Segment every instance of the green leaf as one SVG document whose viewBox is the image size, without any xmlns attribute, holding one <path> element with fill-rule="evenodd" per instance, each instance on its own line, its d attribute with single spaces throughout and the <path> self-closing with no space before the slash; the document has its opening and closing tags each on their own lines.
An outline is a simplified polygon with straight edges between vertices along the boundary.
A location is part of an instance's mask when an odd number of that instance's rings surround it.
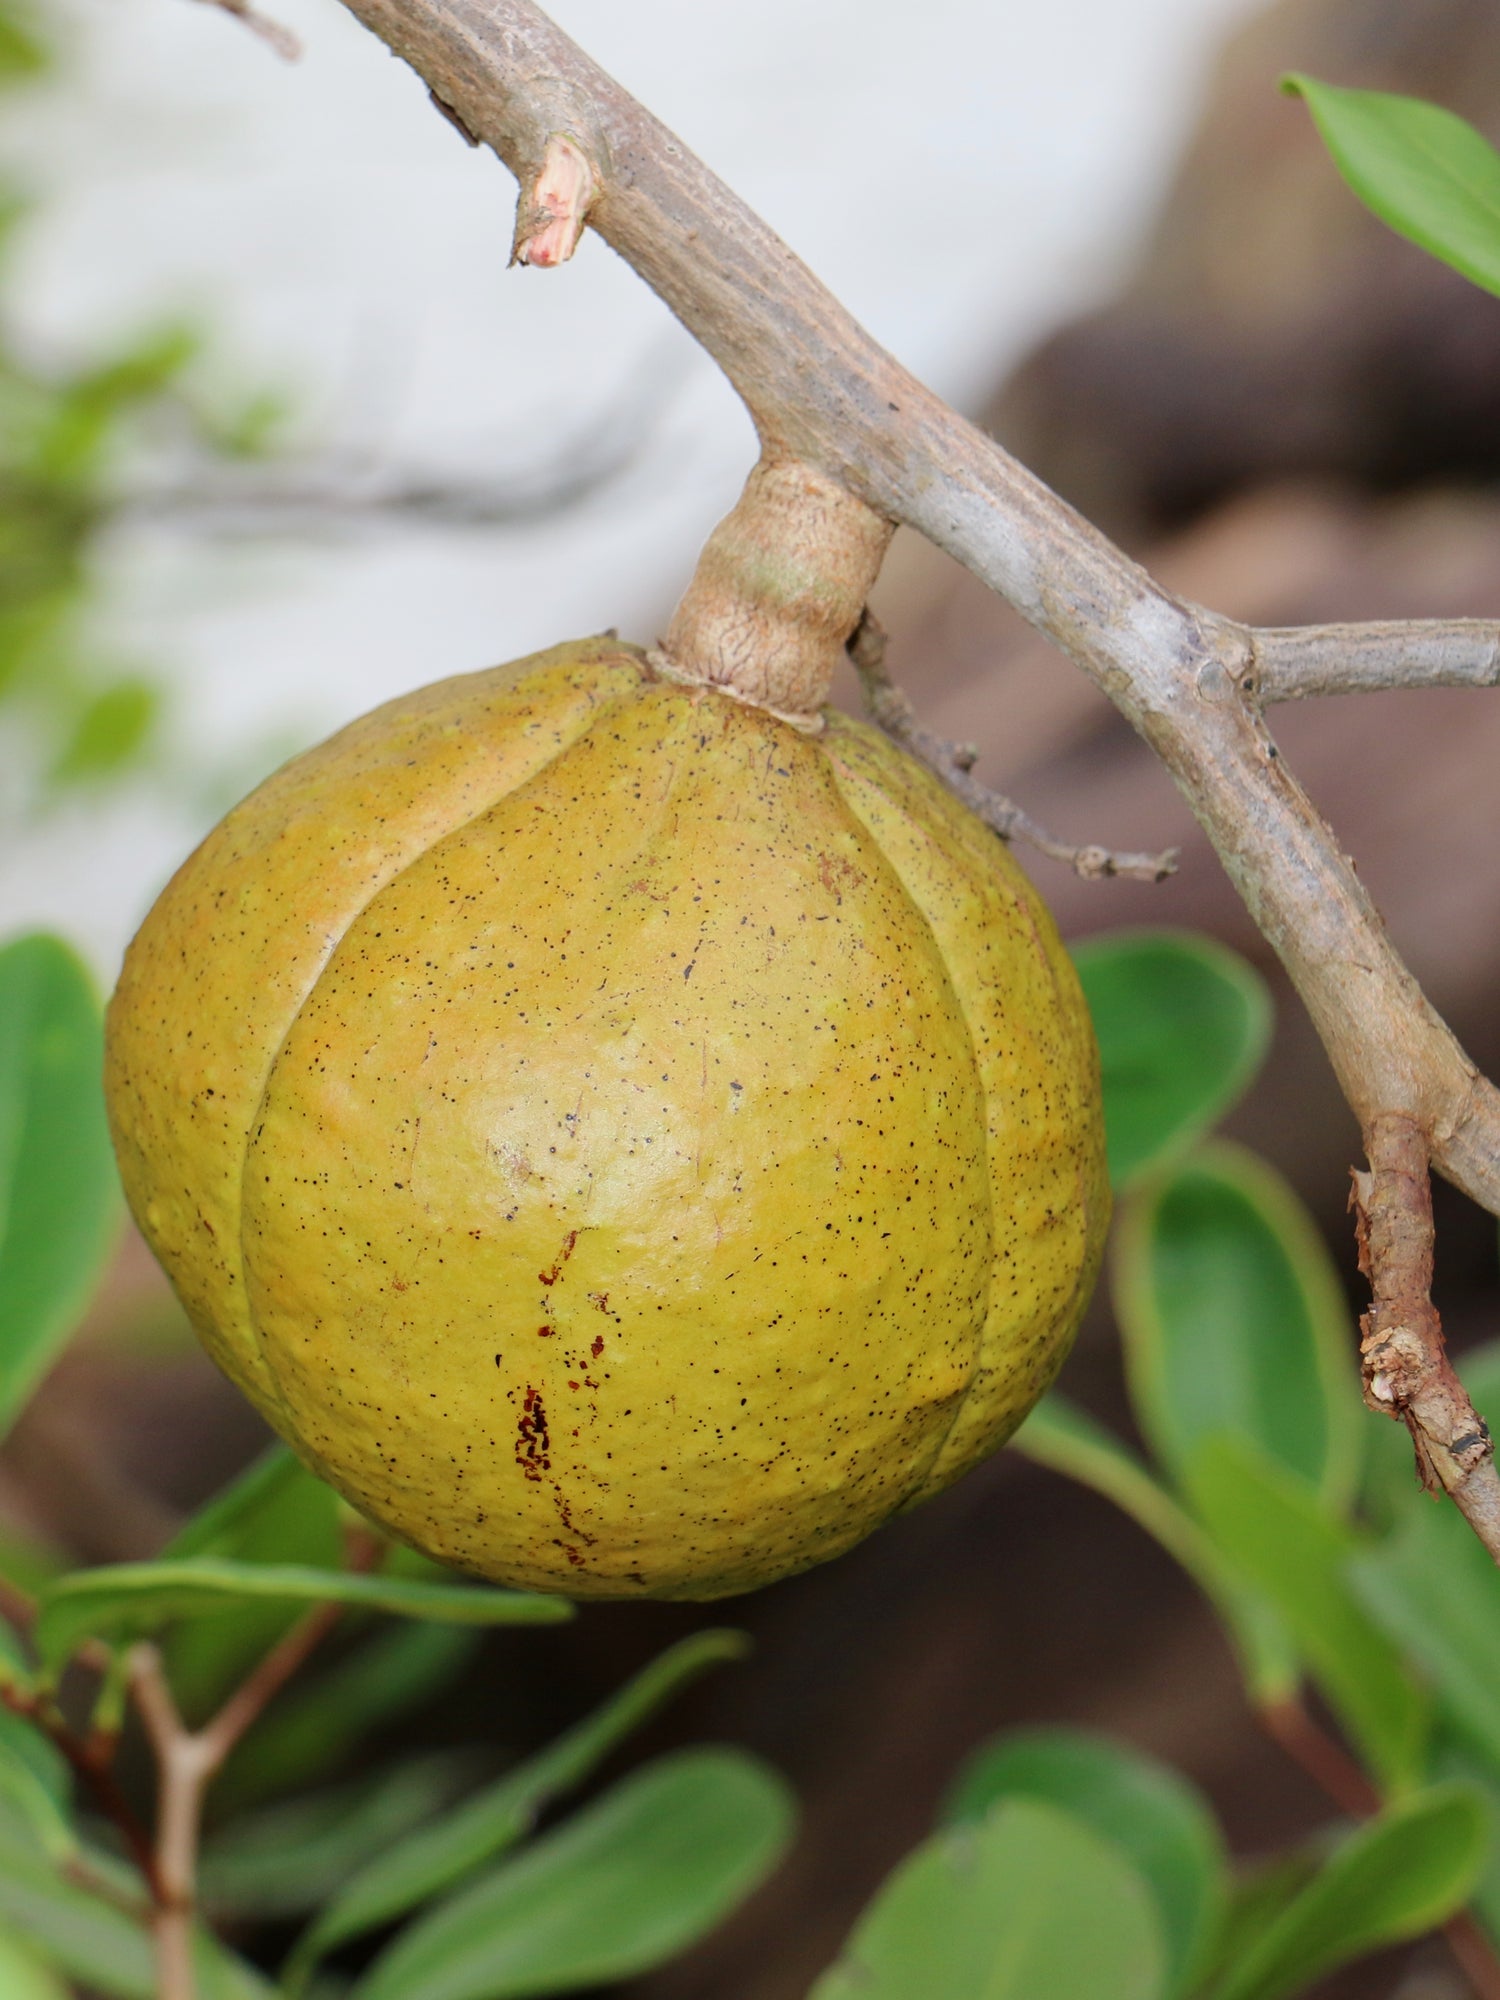
<svg viewBox="0 0 1500 2000">
<path fill-rule="evenodd" d="M 1163 1991 L 1164 1963 L 1156 1912 L 1146 1886 L 1113 1844 L 1053 1805 L 1020 1798 L 1004 1800 L 980 1823 L 939 1833 L 901 1862 L 858 1923 L 839 1960 L 815 1985 L 809 2000 L 1033 2000 L 1157 2000 Z"/>
<path fill-rule="evenodd" d="M 331 1552 L 337 1549 L 336 1497 L 329 1487 L 310 1473 L 283 1443 L 269 1446 L 242 1473 L 190 1518 L 161 1552 L 162 1561 L 206 1557 L 227 1557 L 239 1560 L 272 1559 L 263 1546 L 265 1522 L 277 1522 L 288 1495 L 297 1496 L 293 1519 L 300 1519 L 304 1502 L 321 1506 L 327 1517 L 318 1524 L 317 1539 Z"/>
<path fill-rule="evenodd" d="M 66 1861 L 76 1852 L 78 1843 L 70 1812 L 71 1786 L 66 1763 L 53 1744 L 30 1723 L 0 1705 L 0 1795 L 29 1826 L 45 1853 L 55 1861 Z"/>
<path fill-rule="evenodd" d="M 1346 1509 L 1355 1488 L 1364 1414 L 1354 1364 L 1354 1341 L 1345 1299 L 1323 1241 L 1296 1195 L 1270 1167 L 1243 1148 L 1217 1141 L 1131 1200 L 1120 1219 L 1114 1270 L 1114 1294 L 1137 1421 L 1163 1467 L 1179 1482 L 1200 1440 L 1220 1432 L 1241 1436 L 1310 1484 L 1336 1509 Z"/>
<path fill-rule="evenodd" d="M 13 1687 L 26 1687 L 32 1678 L 29 1659 L 18 1635 L 12 1626 L 0 1616 L 0 1688 Z"/>
<path fill-rule="evenodd" d="M 0 1993 L 8 2000 L 71 2000 L 69 1989 L 39 1954 L 18 1935 L 0 1928 Z"/>
<path fill-rule="evenodd" d="M 46 71 L 51 61 L 50 53 L 40 33 L 33 7 L 16 4 L 16 0 L 7 0 L 0 10 L 0 85 L 9 86 L 32 79 Z"/>
<path fill-rule="evenodd" d="M 1206 936 L 1165 930 L 1112 932 L 1074 947 L 1073 957 L 1090 1007 L 1100 1047 L 1108 1154 L 1112 1181 L 1119 1191 L 1185 1150 L 1225 1115 L 1253 1079 L 1268 1046 L 1273 1011 L 1265 983 L 1246 961 Z"/>
<path fill-rule="evenodd" d="M 1351 1561 L 1350 1576 L 1359 1599 L 1394 1644 L 1403 1649 L 1422 1670 L 1452 1724 L 1500 1771 L 1500 1689 L 1495 1666 L 1500 1657 L 1500 1571 L 1454 1507 L 1424 1499 L 1397 1534 Z"/>
<path fill-rule="evenodd" d="M 7 1427 L 74 1327 L 91 1297 L 116 1240 L 122 1209 L 101 1094 L 102 1034 L 100 1010 L 84 966 L 61 940 L 36 932 L 0 948 L 0 1433 Z"/>
<path fill-rule="evenodd" d="M 597 1801 L 404 1931 L 355 1988 L 356 2000 L 506 2000 L 571 1991 L 635 1976 L 671 1959 L 724 1919 L 770 1872 L 791 1838 L 795 1808 L 784 1782 L 759 1761 L 729 1749 L 699 1749 L 667 1757 L 638 1771 Z"/>
<path fill-rule="evenodd" d="M 1475 1754 L 1467 1741 L 1453 1731 L 1440 1729 L 1429 1763 L 1429 1777 L 1434 1781 L 1458 1780 L 1477 1791 L 1484 1800 L 1491 1833 L 1484 1866 L 1469 1899 L 1470 1907 L 1494 1943 L 1500 1943 L 1500 1771 L 1486 1759 Z"/>
<path fill-rule="evenodd" d="M 1234 1884 L 1229 1903 L 1202 1974 L 1201 1992 L 1212 1994 L 1214 1978 L 1231 1971 L 1318 1874 L 1333 1844 L 1324 1833 L 1281 1853 L 1241 1874 Z"/>
<path fill-rule="evenodd" d="M 1123 1444 L 1055 1391 L 1044 1397 L 1013 1438 L 1011 1448 L 1083 1484 L 1116 1504 L 1173 1556 L 1212 1601 L 1231 1632 L 1251 1698 L 1258 1703 L 1280 1701 L 1291 1695 L 1301 1676 L 1296 1652 L 1283 1624 L 1267 1601 L 1243 1583 L 1196 1521 Z"/>
<path fill-rule="evenodd" d="M 301 1788 L 343 1765 L 368 1735 L 433 1700 L 472 1660 L 483 1635 L 473 1628 L 414 1623 L 381 1630 L 306 1682 L 298 1681 L 263 1715 L 237 1748 L 214 1785 L 216 1811 L 237 1811 L 286 1790 Z"/>
<path fill-rule="evenodd" d="M 445 1752 L 405 1761 L 349 1783 L 237 1817 L 207 1842 L 200 1869 L 200 1886 L 205 1903 L 218 1918 L 301 1916 L 325 1903 L 354 1874 L 421 1824 L 446 1809 L 464 1788 L 473 1756 L 466 1752 Z"/>
<path fill-rule="evenodd" d="M 54 784 L 83 785 L 99 779 L 113 777 L 143 750 L 156 724 L 161 706 L 160 690 L 140 678 L 122 678 L 94 694 L 72 720 L 70 731 L 54 762 L 49 776 Z"/>
<path fill-rule="evenodd" d="M 217 1557 L 127 1564 L 72 1573 L 47 1589 L 40 1600 L 34 1638 L 44 1664 L 55 1671 L 87 1637 L 137 1637 L 179 1619 L 212 1615 L 254 1598 L 304 1605 L 334 1603 L 401 1616 L 462 1625 L 537 1624 L 561 1622 L 574 1615 L 572 1604 L 559 1598 L 480 1587 L 317 1569 L 300 1565 L 243 1563 Z"/>
<path fill-rule="evenodd" d="M 299 1974 L 338 1943 L 399 1916 L 453 1884 L 525 1837 L 546 1805 L 584 1781 L 612 1749 L 690 1681 L 715 1664 L 744 1657 L 748 1644 L 743 1634 L 726 1630 L 710 1630 L 691 1636 L 658 1657 L 584 1721 L 440 1820 L 387 1851 L 349 1884 L 312 1927 L 292 1959 Z"/>
<path fill-rule="evenodd" d="M 1278 1607 L 1322 1692 L 1384 1786 L 1396 1791 L 1416 1780 L 1427 1739 L 1428 1704 L 1398 1651 L 1355 1596 L 1346 1572 L 1359 1546 L 1351 1530 L 1332 1516 L 1307 1487 L 1241 1439 L 1223 1436 L 1203 1442 L 1188 1469 L 1189 1494 L 1200 1518 L 1223 1552 Z"/>
<path fill-rule="evenodd" d="M 999 1801 L 1013 1797 L 1039 1799 L 1061 1809 L 1116 1847 L 1140 1874 L 1154 1898 L 1167 1960 L 1164 1993 L 1176 1996 L 1187 1991 L 1220 1924 L 1227 1898 L 1226 1855 L 1217 1823 L 1200 1794 L 1177 1773 L 1153 1759 L 1092 1733 L 1068 1729 L 1040 1729 L 1009 1733 L 976 1752 L 961 1773 L 945 1806 L 944 1819 L 957 1825 L 981 1822 Z"/>
<path fill-rule="evenodd" d="M 0 1832 L 0 1923 L 40 1951 L 67 1976 L 100 1993 L 124 2000 L 156 2000 L 158 1989 L 154 1954 L 144 1914 L 139 1920 L 113 1902 L 59 1876 L 48 1860 L 4 1830 Z M 272 2000 L 272 1990 L 251 1967 L 201 1932 L 193 1949 L 200 2000 Z M 112 1882 L 117 1871 L 108 1857 L 87 1855 L 84 1864 Z"/>
<path fill-rule="evenodd" d="M 1380 1948 L 1415 1938 L 1443 1921 L 1464 1903 L 1478 1880 L 1491 1832 L 1483 1801 L 1472 1788 L 1451 1783 L 1412 1795 L 1348 1836 L 1312 1882 L 1244 1952 L 1214 1991 L 1212 2000 L 1285 2000 L 1328 1972 Z"/>
<path fill-rule="evenodd" d="M 1500 154 L 1477 130 L 1456 114 L 1420 100 L 1389 93 L 1339 88 L 1298 73 L 1283 77 L 1282 88 L 1305 99 L 1336 167 L 1354 193 L 1391 228 L 1489 292 L 1500 294 Z"/>
</svg>

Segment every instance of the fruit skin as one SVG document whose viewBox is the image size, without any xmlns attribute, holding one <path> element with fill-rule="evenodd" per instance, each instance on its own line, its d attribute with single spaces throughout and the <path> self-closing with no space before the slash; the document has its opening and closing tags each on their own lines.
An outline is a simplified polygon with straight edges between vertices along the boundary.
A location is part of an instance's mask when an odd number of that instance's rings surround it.
<svg viewBox="0 0 1500 2000">
<path fill-rule="evenodd" d="M 385 705 L 282 769 L 227 817 L 173 878 L 134 941 L 108 1015 L 107 1090 L 130 1205 L 211 1353 L 301 1455 L 370 1517 L 443 1562 L 519 1586 L 590 1596 L 714 1597 L 752 1588 L 841 1552 L 895 1511 L 941 1489 L 1008 1436 L 1057 1372 L 1091 1291 L 1109 1213 L 1095 1044 L 1077 980 L 1044 906 L 1006 850 L 926 772 L 872 730 L 836 714 L 815 740 L 724 694 L 660 680 L 637 649 L 602 638 L 436 685 Z"/>
</svg>

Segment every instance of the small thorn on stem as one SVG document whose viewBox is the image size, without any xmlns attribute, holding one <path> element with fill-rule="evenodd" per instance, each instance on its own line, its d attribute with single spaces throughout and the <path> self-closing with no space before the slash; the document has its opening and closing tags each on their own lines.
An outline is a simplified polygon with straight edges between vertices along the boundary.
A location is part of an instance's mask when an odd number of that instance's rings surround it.
<svg viewBox="0 0 1500 2000">
<path fill-rule="evenodd" d="M 563 132 L 549 134 L 540 171 L 521 189 L 511 263 L 551 269 L 571 259 L 585 227 L 589 207 L 598 192 L 598 178 L 592 165 L 576 141 Z"/>
</svg>

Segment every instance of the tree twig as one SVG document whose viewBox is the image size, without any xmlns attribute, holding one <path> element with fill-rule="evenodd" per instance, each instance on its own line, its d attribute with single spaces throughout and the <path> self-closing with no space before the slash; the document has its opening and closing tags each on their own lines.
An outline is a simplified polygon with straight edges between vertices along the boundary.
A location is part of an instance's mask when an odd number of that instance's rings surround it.
<svg viewBox="0 0 1500 2000">
<path fill-rule="evenodd" d="M 247 0 L 206 0 L 206 4 L 213 5 L 237 19 L 268 44 L 287 61 L 297 60 L 302 52 L 300 41 L 289 29 L 263 14 Z"/>
<path fill-rule="evenodd" d="M 1051 836 L 1015 802 L 971 776 L 974 754 L 971 747 L 947 742 L 922 726 L 903 690 L 891 678 L 885 663 L 887 634 L 867 609 L 849 642 L 848 651 L 859 675 L 870 712 L 881 729 L 926 764 L 972 811 L 1005 841 L 1021 840 L 1086 879 L 1122 877 L 1158 882 L 1175 872 L 1179 853 L 1174 849 L 1155 854 L 1116 852 L 1098 845 L 1070 845 Z"/>
<path fill-rule="evenodd" d="M 1362 1362 L 1366 1401 L 1372 1409 L 1405 1423 L 1413 1439 L 1419 1475 L 1430 1492 L 1448 1491 L 1494 1558 L 1500 1563 L 1500 1478 L 1494 1463 L 1494 1445 L 1484 1419 L 1478 1415 L 1448 1359 L 1440 1318 L 1430 1298 L 1435 1247 L 1426 1137 L 1414 1120 L 1396 1113 L 1372 1118 L 1364 1135 L 1370 1171 L 1355 1171 L 1350 1203 L 1356 1214 L 1361 1270 L 1370 1282 L 1373 1303 L 1362 1319 Z"/>
<path fill-rule="evenodd" d="M 1337 624 L 1296 628 L 1263 628 L 1253 632 L 1252 692 L 1262 705 L 1314 696 L 1411 687 L 1492 687 L 1500 684 L 1500 624 L 1487 620 L 1459 620 Z"/>
</svg>

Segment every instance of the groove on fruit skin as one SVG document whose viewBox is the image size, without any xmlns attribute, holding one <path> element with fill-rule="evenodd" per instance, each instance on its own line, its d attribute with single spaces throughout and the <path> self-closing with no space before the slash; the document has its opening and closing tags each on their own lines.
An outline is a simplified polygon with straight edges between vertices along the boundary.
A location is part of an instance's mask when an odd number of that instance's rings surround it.
<svg viewBox="0 0 1500 2000">
<path fill-rule="evenodd" d="M 289 1018 L 262 1077 L 253 1114 L 248 1122 L 245 1152 L 242 1162 L 236 1240 L 247 1320 L 258 1345 L 278 1401 L 288 1419 L 275 1366 L 267 1349 L 251 1302 L 244 1231 L 245 1179 L 253 1146 L 262 1126 L 271 1083 L 297 1022 L 348 934 L 373 906 L 402 876 L 421 864 L 431 847 L 418 853 L 382 881 L 348 918 L 338 936 L 331 940 Z M 557 744 L 542 762 L 504 790 L 489 797 L 483 806 L 447 830 L 451 834 L 482 819 L 507 798 L 543 773 L 609 714 L 631 698 L 627 693 L 590 706 L 577 735 Z M 632 649 L 621 644 L 618 658 L 638 666 L 642 680 L 649 678 L 643 662 Z"/>
<path fill-rule="evenodd" d="M 997 1383 L 1008 1404 L 1021 1403 L 1017 1423 L 1058 1372 L 1074 1337 L 1097 1270 L 1108 1213 L 1108 1186 L 1102 1182 L 1102 1152 L 1096 1164 L 1106 1203 L 1103 1216 L 1097 1215 L 1088 1197 L 1082 1165 L 1076 1162 L 1070 1191 L 1082 1222 L 1077 1233 L 1083 1246 L 1094 1245 L 1094 1254 L 1074 1261 L 1073 1279 L 1065 1299 L 1053 1298 L 1044 1334 L 1033 1333 L 1033 1345 L 1043 1372 L 1037 1387 L 1035 1370 L 1028 1370 L 1026 1385 L 1019 1397 L 1017 1371 L 1000 1367 L 1006 1345 L 1001 1328 L 991 1329 L 1001 1262 L 996 1220 L 1006 1181 L 992 1125 L 992 1092 L 983 1082 L 984 1065 L 975 1039 L 973 1018 L 954 981 L 955 1001 L 969 1034 L 987 1115 L 991 1233 L 989 1307 L 980 1336 L 975 1386 L 956 1410 L 945 1447 L 970 1413 L 969 1400 Z M 935 780 L 866 727 L 842 717 L 828 742 L 828 754 L 851 810 L 863 823 L 865 814 L 847 787 L 870 790 L 883 808 L 919 827 L 936 852 L 946 855 L 949 845 L 942 825 L 943 817 L 966 818 Z M 1076 982 L 1065 992 L 1061 940 L 1049 951 L 1038 922 L 1050 923 L 1050 915 L 1024 872 L 996 842 L 987 864 L 1009 885 L 1007 898 L 1012 925 L 1023 923 L 1041 967 L 1059 1021 L 1071 1017 L 1092 1048 L 1092 1033 Z M 895 856 L 885 856 L 906 891 L 933 929 L 944 968 L 953 980 L 953 965 L 934 914 L 930 916 L 916 885 L 908 885 Z M 885 767 L 895 762 L 912 796 L 897 798 Z M 1074 1105 L 1072 1145 L 1075 1151 L 1087 1121 L 1082 1104 Z M 916 1489 L 917 1500 L 949 1483 L 954 1473 L 943 1474 L 939 1485 Z M 1001 1431 L 985 1448 L 990 1451 L 1011 1432 Z M 855 754 L 852 767 L 840 753 L 842 745 Z M 1063 1059 L 1058 1077 L 1065 1080 L 1070 1064 Z M 993 1364 L 989 1358 L 990 1347 L 1000 1343 Z M 1032 1154 L 1039 1162 L 1051 1148 Z M 1097 1060 L 1095 1056 L 1094 1085 L 1097 1091 Z M 942 1465 L 942 1451 L 933 1464 Z"/>
</svg>

